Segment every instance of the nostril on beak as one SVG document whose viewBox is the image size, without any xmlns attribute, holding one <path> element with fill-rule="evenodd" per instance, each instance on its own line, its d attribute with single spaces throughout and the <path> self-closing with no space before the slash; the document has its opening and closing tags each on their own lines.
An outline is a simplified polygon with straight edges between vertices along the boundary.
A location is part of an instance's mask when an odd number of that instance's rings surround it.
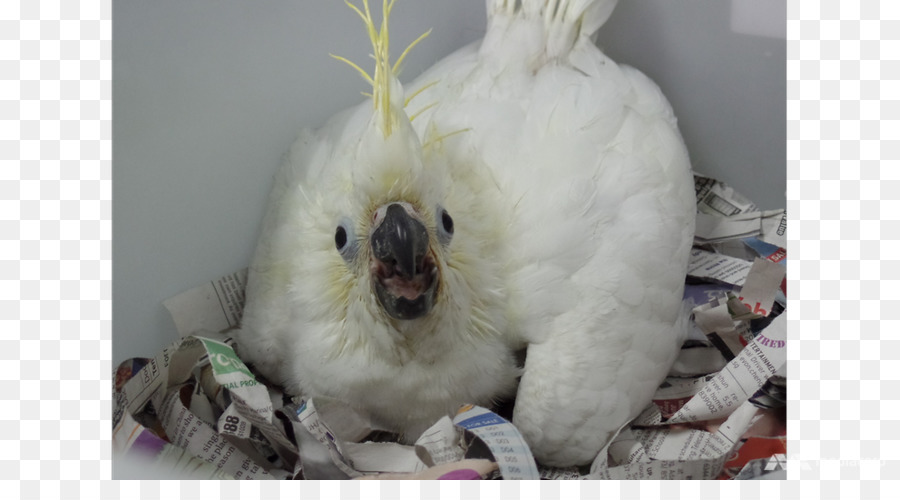
<svg viewBox="0 0 900 500">
<path fill-rule="evenodd" d="M 428 233 L 423 223 L 410 215 L 402 205 L 394 203 L 388 206 L 382 222 L 372 235 L 371 242 L 374 256 L 398 275 L 406 279 L 412 279 L 423 267 L 423 262 L 428 246 Z"/>
</svg>

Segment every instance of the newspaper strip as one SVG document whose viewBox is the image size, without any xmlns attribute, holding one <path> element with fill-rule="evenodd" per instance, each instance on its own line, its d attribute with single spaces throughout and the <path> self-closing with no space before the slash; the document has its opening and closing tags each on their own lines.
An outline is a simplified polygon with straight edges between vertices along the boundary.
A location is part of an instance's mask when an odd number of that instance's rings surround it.
<svg viewBox="0 0 900 500">
<path fill-rule="evenodd" d="M 658 428 L 636 429 L 634 433 L 647 451 L 648 456 L 655 459 L 665 459 L 687 461 L 702 459 L 717 458 L 728 455 L 738 442 L 740 438 L 750 427 L 757 417 L 758 409 L 748 401 L 744 401 L 718 429 L 715 433 L 695 429 L 666 427 Z"/>
<path fill-rule="evenodd" d="M 698 245 L 715 243 L 752 237 L 760 234 L 762 213 L 758 212 L 743 213 L 728 217 L 723 217 L 719 215 L 713 215 L 701 212 L 696 215 L 696 228 L 693 242 Z"/>
<path fill-rule="evenodd" d="M 271 463 L 248 442 L 239 438 L 244 434 L 219 434 L 216 428 L 216 421 L 229 424 L 238 417 L 234 410 L 240 407 L 234 405 L 225 411 L 220 419 L 215 416 L 223 411 L 215 402 L 217 397 L 209 397 L 203 388 L 210 389 L 208 372 L 215 376 L 217 364 L 233 372 L 247 369 L 235 356 L 227 342 L 189 337 L 180 339 L 167 348 L 121 385 L 116 395 L 118 406 L 114 419 L 121 422 L 141 413 L 149 402 L 156 411 L 144 417 L 158 425 L 155 434 L 232 477 L 244 479 L 263 478 L 283 478 L 289 475 Z M 121 434 L 120 425 L 114 427 L 114 441 L 118 450 L 128 446 L 128 438 Z M 262 401 L 271 406 L 267 391 L 263 389 L 264 398 L 253 402 L 257 405 L 251 413 L 265 413 L 265 407 L 259 408 Z M 237 396 L 233 398 L 236 404 L 241 401 L 240 381 L 232 373 L 226 383 L 236 384 Z M 285 446 L 296 448 L 289 440 Z M 240 414 L 240 418 L 247 419 L 246 414 Z"/>
<path fill-rule="evenodd" d="M 751 267 L 751 263 L 740 259 L 707 251 L 697 248 L 693 248 L 690 255 L 687 274 L 697 278 L 713 280 L 739 286 L 743 285 Z"/>
<path fill-rule="evenodd" d="M 315 397 L 315 409 L 320 419 L 324 420 L 335 438 L 343 442 L 360 442 L 375 431 L 383 431 L 384 429 L 376 428 L 370 420 L 357 412 L 342 400 L 325 397 Z"/>
<path fill-rule="evenodd" d="M 252 424 L 269 433 L 284 445 L 291 446 L 283 432 L 277 432 L 272 425 L 273 409 L 267 388 L 259 383 L 249 369 L 238 357 L 232 347 L 224 343 L 211 339 L 198 337 L 204 347 L 216 383 L 224 389 L 230 392 L 233 409 L 232 416 L 238 414 L 242 415 Z M 220 419 L 221 425 L 238 423 Z M 224 413 L 222 418 L 227 418 Z"/>
<path fill-rule="evenodd" d="M 298 419 L 319 442 L 327 448 L 335 466 L 350 477 L 358 477 L 365 474 L 382 473 L 419 473 L 429 466 L 420 459 L 415 447 L 392 442 L 360 442 L 373 431 L 373 426 L 348 406 L 338 400 L 326 398 L 313 398 L 303 403 L 297 411 Z"/>
<path fill-rule="evenodd" d="M 225 408 L 230 406 L 230 402 L 226 397 L 226 390 L 217 382 L 211 365 L 205 365 L 200 371 L 198 383 L 200 387 L 212 405 L 214 405 L 218 408 Z"/>
<path fill-rule="evenodd" d="M 687 377 L 692 378 L 708 374 L 717 372 L 723 368 L 727 363 L 727 361 L 716 347 L 709 347 L 695 346 L 681 349 L 677 358 L 669 372 L 669 377 Z"/>
<path fill-rule="evenodd" d="M 324 421 L 320 419 L 313 400 L 306 400 L 297 411 L 297 416 L 299 421 L 314 438 L 327 449 L 334 465 L 350 478 L 354 478 L 363 475 L 355 469 L 348 459 L 344 456 L 335 437 L 335 435 Z"/>
<path fill-rule="evenodd" d="M 219 469 L 193 456 L 186 450 L 165 441 L 133 419 L 130 413 L 126 411 L 119 425 L 113 431 L 113 452 L 120 458 L 114 461 L 117 479 L 153 479 L 158 478 L 181 479 L 235 479 Z"/>
<path fill-rule="evenodd" d="M 712 345 L 716 347 L 722 355 L 726 362 L 730 362 L 754 337 L 753 331 L 749 320 L 757 316 L 734 296 L 732 295 L 723 303 L 706 310 L 694 309 L 694 317 L 698 325 L 703 324 L 706 335 Z M 731 318 L 732 322 L 730 327 L 726 324 L 707 324 L 711 315 L 725 315 L 726 312 Z"/>
<path fill-rule="evenodd" d="M 367 442 L 363 443 L 345 442 L 342 446 L 343 451 L 350 460 L 354 469 L 362 474 L 385 473 L 415 473 L 423 471 L 429 467 L 418 458 L 414 447 L 392 442 Z"/>
<path fill-rule="evenodd" d="M 226 339 L 229 345 L 219 348 L 213 338 L 203 344 L 209 352 L 211 359 L 211 369 L 202 373 L 200 382 L 206 393 L 221 408 L 229 407 L 229 414 L 221 417 L 217 425 L 219 431 L 225 434 L 249 440 L 259 449 L 273 451 L 286 462 L 297 461 L 296 446 L 286 435 L 282 424 L 272 421 L 273 410 L 272 399 L 267 393 L 275 389 L 262 386 L 230 347 L 231 339 Z M 163 303 L 171 314 L 179 334 L 183 337 L 202 332 L 204 339 L 238 326 L 243 310 L 248 269 L 242 269 L 170 298 Z M 234 400 L 230 407 L 224 399 L 227 389 Z M 239 429 L 237 435 L 232 431 L 235 427 Z M 228 364 L 234 364 L 234 369 Z"/>
<path fill-rule="evenodd" d="M 240 397 L 235 396 L 216 381 L 212 364 L 207 364 L 200 371 L 200 381 L 190 408 L 197 416 L 203 418 L 203 407 L 212 407 L 218 416 L 208 420 L 204 419 L 222 435 L 230 436 L 240 444 L 251 447 L 258 456 L 265 457 L 277 456 L 286 464 L 297 462 L 296 444 L 287 438 L 281 422 L 259 419 L 257 414 L 262 410 L 248 410 L 247 405 Z"/>
<path fill-rule="evenodd" d="M 772 313 L 774 301 L 784 297 L 778 287 L 784 281 L 785 267 L 764 259 L 757 258 L 752 265 L 744 284 L 736 295 L 729 291 L 724 292 L 724 296 L 715 296 L 723 292 L 714 288 L 709 302 L 693 308 L 694 323 L 722 353 L 729 362 L 755 337 L 748 320 L 764 318 Z"/>
<path fill-rule="evenodd" d="M 575 480 L 582 479 L 583 477 L 578 467 L 568 467 L 564 468 L 550 467 L 538 465 L 541 480 Z"/>
<path fill-rule="evenodd" d="M 783 249 L 787 247 L 787 240 L 786 236 L 787 230 L 787 220 L 786 211 L 783 209 L 763 212 L 761 222 L 761 231 L 758 239 Z"/>
<path fill-rule="evenodd" d="M 504 479 L 515 480 L 540 479 L 540 474 L 527 444 L 519 432 L 512 424 L 496 414 L 482 407 L 471 405 L 463 406 L 453 419 L 453 423 L 473 433 L 487 445 L 497 462 L 500 472 Z"/>
<path fill-rule="evenodd" d="M 726 297 L 729 292 L 735 292 L 741 288 L 728 284 L 703 282 L 695 284 L 685 284 L 684 299 L 692 302 L 694 306 L 700 306 L 720 299 Z"/>
<path fill-rule="evenodd" d="M 712 479 L 719 474 L 726 459 L 725 457 L 687 461 L 681 460 L 656 459 L 609 466 L 608 447 L 603 449 L 592 465 L 589 473 L 580 479 L 645 480 Z"/>
<path fill-rule="evenodd" d="M 211 403 L 204 390 L 200 384 L 194 384 L 194 389 L 191 395 L 189 407 L 192 412 L 199 418 L 210 426 L 215 426 L 217 421 L 216 410 Z"/>
<path fill-rule="evenodd" d="M 694 324 L 706 335 L 709 342 L 718 349 L 726 361 L 730 362 L 744 347 L 753 336 L 748 321 L 738 320 L 738 314 L 747 319 L 755 315 L 731 294 L 697 307 L 693 309 Z"/>
<path fill-rule="evenodd" d="M 138 414 L 160 389 L 165 390 L 170 359 L 180 343 L 180 340 L 162 350 L 156 357 L 152 359 L 135 374 L 130 373 L 126 375 L 117 373 L 117 378 L 124 376 L 130 377 L 121 387 L 117 395 L 117 400 L 121 400 L 123 406 L 115 412 L 121 416 L 121 412 L 127 411 L 133 415 Z M 114 414 L 114 425 L 118 420 Z"/>
<path fill-rule="evenodd" d="M 169 393 L 174 384 L 188 383 L 201 390 L 194 392 L 189 410 L 195 417 L 209 413 L 207 408 L 212 401 L 217 401 L 218 412 L 224 413 L 214 423 L 206 424 L 218 431 L 244 428 L 247 432 L 239 435 L 230 432 L 233 443 L 257 464 L 270 471 L 281 464 L 271 462 L 266 458 L 273 450 L 286 464 L 297 461 L 296 445 L 287 438 L 283 427 L 272 422 L 272 405 L 267 389 L 256 381 L 254 376 L 238 357 L 230 345 L 231 339 L 226 337 L 223 341 L 201 337 L 187 337 L 182 340 L 177 350 L 173 353 L 169 375 Z M 218 402 L 232 401 L 228 408 L 222 408 Z M 214 391 L 212 397 L 205 391 Z"/>
<path fill-rule="evenodd" d="M 182 337 L 204 331 L 221 332 L 239 326 L 243 311 L 248 270 L 246 268 L 188 290 L 162 302 L 171 315 L 178 333 Z"/>
<path fill-rule="evenodd" d="M 781 471 L 786 470 L 784 456 L 782 452 L 781 459 L 777 459 L 778 455 L 773 456 L 771 455 L 761 458 L 748 461 L 738 474 L 733 477 L 734 480 L 746 480 L 757 479 L 766 474 L 775 471 Z"/>
<path fill-rule="evenodd" d="M 694 241 L 696 245 L 713 244 L 723 243 L 732 240 L 755 238 L 784 249 L 786 245 L 786 213 L 784 209 L 775 210 L 743 212 L 730 216 L 725 216 L 718 214 L 698 212 L 696 218 L 696 227 Z"/>
<path fill-rule="evenodd" d="M 404 474 L 410 477 L 430 477 L 436 473 L 425 471 L 433 467 L 442 470 L 458 469 L 458 476 L 467 473 L 452 465 L 467 461 L 461 445 L 462 436 L 457 425 L 470 431 L 490 449 L 505 479 L 539 478 L 539 474 L 530 452 L 522 437 L 512 425 L 492 412 L 480 407 L 467 405 L 452 423 L 447 417 L 441 419 L 421 436 L 415 447 L 389 442 L 357 442 L 371 432 L 368 423 L 342 402 L 325 398 L 319 399 L 314 398 L 303 403 L 296 411 L 298 420 L 327 451 L 333 464 L 344 474 L 352 478 L 375 474 L 379 477 L 394 477 L 389 474 Z"/>
<path fill-rule="evenodd" d="M 666 460 L 656 459 L 649 465 L 642 462 L 618 465 L 606 472 L 600 473 L 602 477 L 631 478 L 664 478 L 711 477 L 710 474 L 715 475 L 713 471 L 720 469 L 722 461 L 716 458 L 686 463 L 682 460 Z M 632 435 L 629 445 L 624 442 L 630 433 L 624 432 L 611 446 L 611 455 L 617 457 L 616 460 L 644 460 L 639 448 L 635 448 L 635 440 Z M 577 471 L 571 470 L 564 470 L 545 469 L 537 473 L 542 477 L 573 477 Z M 376 448 L 368 445 L 372 443 L 365 443 L 357 448 L 364 451 L 353 450 L 352 454 L 362 454 L 367 460 L 376 461 L 375 457 L 383 455 L 383 453 L 368 453 Z M 186 339 L 188 346 L 183 352 L 192 353 L 196 357 L 196 344 L 206 345 L 202 340 Z M 237 372 L 242 372 L 239 364 L 230 359 L 223 364 Z M 212 447 L 233 455 L 240 451 L 240 447 L 234 446 L 235 451 L 231 451 L 231 447 L 225 448 L 223 443 L 222 448 Z M 483 431 L 494 430 L 488 421 L 483 421 L 479 428 Z M 192 363 L 178 359 L 185 356 L 176 356 L 173 363 L 186 366 Z M 207 356 L 216 359 L 221 352 L 217 352 L 214 347 L 211 354 L 206 348 Z M 500 451 L 493 450 L 499 460 L 503 460 L 504 454 Z M 279 475 L 287 477 L 291 474 L 278 470 Z M 402 457 L 411 457 L 412 453 L 402 453 Z M 184 398 L 189 393 L 193 395 L 193 391 L 184 391 Z M 492 414 L 481 408 L 490 419 Z M 530 453 L 526 451 L 523 455 L 530 458 Z M 243 473 L 237 474 L 238 470 L 233 472 L 240 477 Z M 500 437 L 495 435 L 487 438 L 495 438 Z M 227 442 L 223 436 L 222 443 Z M 184 431 L 176 431 L 183 435 Z M 198 417 L 195 422 L 201 422 Z M 206 436 L 201 436 L 209 439 L 213 438 Z M 349 448 L 356 448 L 352 444 Z M 240 388 L 240 382 L 236 386 Z M 506 423 L 512 429 L 511 424 Z M 498 420 L 490 422 L 500 422 Z"/>
<path fill-rule="evenodd" d="M 772 314 L 774 302 L 782 295 L 777 287 L 784 282 L 785 267 L 764 259 L 757 258 L 750 266 L 743 285 L 736 295 L 726 288 L 713 286 L 696 286 L 688 287 L 691 298 L 695 301 L 702 300 L 702 293 L 706 292 L 709 302 L 693 308 L 694 323 L 724 355 L 726 360 L 730 361 L 754 338 L 748 320 L 763 318 Z"/>
<path fill-rule="evenodd" d="M 738 408 L 715 433 L 691 429 L 673 429 L 665 427 L 624 431 L 599 455 L 586 479 L 712 479 L 718 476 L 726 460 L 740 444 L 740 437 L 756 422 L 758 409 L 747 401 Z M 634 460 L 620 465 L 609 466 L 611 450 L 618 445 L 628 454 L 619 453 L 619 457 L 626 456 Z"/>
<path fill-rule="evenodd" d="M 757 256 L 782 265 L 782 266 L 786 266 L 786 252 L 785 248 L 765 242 L 758 238 L 749 238 L 742 240 L 743 244 L 750 248 Z"/>
<path fill-rule="evenodd" d="M 608 459 L 615 465 L 650 461 L 651 457 L 647 454 L 646 450 L 632 430 L 627 427 L 622 429 L 610 444 L 608 448 Z"/>
<path fill-rule="evenodd" d="M 296 423 L 295 432 L 298 438 L 302 459 L 302 469 L 295 471 L 295 475 L 301 474 L 307 479 L 477 479 L 486 477 L 497 469 L 496 464 L 486 460 L 466 459 L 461 448 L 462 431 L 451 423 L 448 417 L 444 417 L 422 435 L 415 447 L 407 446 L 392 442 L 356 442 L 370 435 L 369 424 L 345 404 L 337 400 L 322 398 L 315 401 L 286 405 L 282 410 L 291 421 Z M 443 450 L 445 446 L 431 447 L 437 441 L 446 441 L 447 449 L 455 447 L 461 452 L 447 457 L 438 464 L 434 464 L 423 447 Z M 350 442 L 341 438 L 356 439 Z M 436 433 L 445 435 L 436 438 Z"/>
<path fill-rule="evenodd" d="M 738 408 L 742 402 L 754 395 L 778 369 L 786 363 L 786 315 L 782 314 L 773 320 L 771 324 L 718 373 L 689 401 L 669 419 L 665 423 L 667 424 L 702 421 L 725 417 Z M 661 413 L 653 405 L 635 420 L 636 425 L 659 425 L 661 421 Z"/>
<path fill-rule="evenodd" d="M 274 415 L 273 405 L 268 389 L 258 382 L 250 370 L 239 358 L 231 346 L 224 342 L 206 338 L 198 337 L 205 349 L 207 355 L 200 360 L 207 359 L 216 384 L 222 390 L 216 390 L 216 394 L 228 392 L 231 403 L 219 418 L 216 427 L 220 433 L 249 441 L 248 445 L 252 446 L 260 453 L 274 452 L 285 463 L 289 464 L 298 461 L 296 444 L 287 437 L 283 424 L 273 419 Z"/>
<path fill-rule="evenodd" d="M 135 420 L 129 412 L 123 412 L 113 430 L 112 447 L 114 453 L 124 454 L 130 450 L 141 451 L 142 448 L 152 450 L 157 447 L 157 443 L 164 443 L 166 442 L 151 432 Z"/>
<path fill-rule="evenodd" d="M 727 332 L 736 328 L 736 322 L 734 319 L 726 298 L 725 302 L 715 301 L 696 307 L 693 311 L 695 323 L 703 333 L 708 334 L 716 332 Z"/>
<path fill-rule="evenodd" d="M 291 402 L 276 412 L 290 427 L 298 446 L 299 459 L 295 464 L 293 472 L 295 478 L 311 480 L 332 479 L 346 480 L 350 478 L 343 470 L 335 465 L 330 450 L 317 439 L 299 420 L 299 413 L 306 403 Z"/>
<path fill-rule="evenodd" d="M 743 286 L 737 297 L 753 314 L 763 317 L 768 316 L 771 312 L 778 288 L 785 277 L 786 268 L 768 260 L 757 258 L 753 263 Z"/>
<path fill-rule="evenodd" d="M 719 474 L 725 461 L 725 456 L 721 458 L 689 461 L 671 460 L 655 460 L 647 462 L 639 462 L 606 469 L 600 469 L 591 473 L 583 479 L 640 480 L 688 480 L 695 479 L 704 480 L 713 479 Z"/>
<path fill-rule="evenodd" d="M 771 463 L 769 470 L 775 469 L 784 470 L 784 463 L 779 464 L 777 457 L 784 456 L 787 452 L 786 426 L 782 407 L 777 416 L 773 410 L 760 409 L 761 418 L 742 436 L 742 444 L 725 464 L 719 479 L 747 479 L 761 475 L 762 471 L 756 471 L 755 476 L 751 477 L 742 476 L 741 473 L 750 462 L 761 459 Z M 749 470 L 744 474 L 750 474 Z"/>
<path fill-rule="evenodd" d="M 787 257 L 785 248 L 770 244 L 755 238 L 743 239 L 744 244 L 758 254 L 762 258 L 780 265 L 786 268 L 787 261 Z M 786 298 L 786 279 L 783 279 L 777 292 L 776 299 L 782 306 L 786 306 L 787 301 Z"/>
<path fill-rule="evenodd" d="M 415 444 L 417 454 L 421 461 L 430 467 L 459 461 L 465 459 L 465 449 L 463 443 L 463 434 L 459 427 L 456 427 L 448 416 L 444 416 L 422 434 Z"/>
<path fill-rule="evenodd" d="M 217 421 L 216 424 L 217 431 L 221 434 L 234 437 L 240 439 L 249 439 L 252 433 L 252 425 L 249 420 L 243 417 L 236 404 L 230 404 Z M 190 406 L 193 410 L 194 405 Z"/>
<path fill-rule="evenodd" d="M 194 375 L 196 368 L 202 368 L 203 359 L 207 352 L 199 338 L 195 337 L 187 337 L 176 342 L 177 348 L 173 351 L 169 360 L 168 371 L 166 381 L 166 392 L 177 386 L 181 386 L 190 380 Z"/>
<path fill-rule="evenodd" d="M 182 389 L 170 392 L 159 411 L 160 419 L 172 444 L 185 449 L 192 454 L 237 479 L 284 479 L 288 475 L 283 471 L 268 471 L 259 464 L 260 460 L 251 458 L 234 443 L 219 434 L 210 426 L 191 413 L 181 400 L 193 388 L 186 384 Z"/>
<path fill-rule="evenodd" d="M 710 374 L 697 377 L 686 378 L 678 377 L 667 377 L 657 390 L 653 397 L 653 402 L 658 408 L 663 418 L 669 418 L 679 410 L 711 380 L 715 376 Z"/>
<path fill-rule="evenodd" d="M 390 473 L 362 476 L 355 479 L 364 480 L 383 480 L 387 479 L 418 480 L 469 480 L 486 479 L 497 470 L 497 464 L 493 461 L 482 459 L 465 459 L 460 461 L 444 464 L 429 468 L 417 473 L 405 474 Z"/>
<path fill-rule="evenodd" d="M 757 207 L 754 203 L 723 182 L 694 173 L 694 180 L 698 211 L 704 213 L 718 215 L 727 217 L 742 213 L 756 211 Z"/>
</svg>

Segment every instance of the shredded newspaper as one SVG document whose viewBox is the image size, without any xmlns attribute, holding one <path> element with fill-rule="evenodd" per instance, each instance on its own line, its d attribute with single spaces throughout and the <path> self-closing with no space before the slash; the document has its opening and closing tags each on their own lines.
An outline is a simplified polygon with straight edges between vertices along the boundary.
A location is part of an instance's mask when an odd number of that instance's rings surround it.
<svg viewBox="0 0 900 500">
<path fill-rule="evenodd" d="M 698 209 L 697 230 L 689 266 L 684 300 L 693 308 L 694 332 L 647 409 L 623 427 L 588 467 L 559 469 L 537 464 L 517 427 L 490 409 L 466 404 L 455 416 L 442 417 L 411 446 L 398 443 L 395 435 L 375 426 L 343 402 L 325 398 L 304 400 L 288 397 L 241 361 L 227 332 L 241 323 L 247 270 L 238 271 L 164 301 L 182 338 L 153 357 L 126 360 L 116 369 L 113 444 L 119 475 L 163 478 L 258 479 L 750 479 L 784 467 L 784 460 L 773 459 L 786 453 L 785 403 L 786 399 L 786 211 L 762 211 L 729 185 L 695 174 Z"/>
</svg>

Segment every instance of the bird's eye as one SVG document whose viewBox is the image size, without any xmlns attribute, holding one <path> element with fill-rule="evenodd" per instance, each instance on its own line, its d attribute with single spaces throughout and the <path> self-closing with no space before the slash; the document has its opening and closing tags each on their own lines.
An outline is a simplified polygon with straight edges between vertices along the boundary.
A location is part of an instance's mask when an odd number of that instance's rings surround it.
<svg viewBox="0 0 900 500">
<path fill-rule="evenodd" d="M 449 244 L 454 232 L 454 223 L 452 218 L 445 209 L 439 208 L 438 210 L 439 218 L 437 226 L 438 226 L 438 236 L 440 241 L 444 244 Z"/>
<path fill-rule="evenodd" d="M 345 261 L 350 262 L 356 254 L 358 243 L 355 237 L 352 224 L 349 220 L 342 220 L 335 230 L 334 241 L 335 247 Z"/>
<path fill-rule="evenodd" d="M 337 250 L 340 251 L 346 246 L 347 242 L 347 236 L 346 229 L 342 226 L 338 226 L 335 235 L 335 242 Z"/>
<path fill-rule="evenodd" d="M 441 219 L 443 227 L 445 232 L 452 235 L 453 233 L 453 221 L 449 214 L 444 210 L 441 215 Z"/>
</svg>

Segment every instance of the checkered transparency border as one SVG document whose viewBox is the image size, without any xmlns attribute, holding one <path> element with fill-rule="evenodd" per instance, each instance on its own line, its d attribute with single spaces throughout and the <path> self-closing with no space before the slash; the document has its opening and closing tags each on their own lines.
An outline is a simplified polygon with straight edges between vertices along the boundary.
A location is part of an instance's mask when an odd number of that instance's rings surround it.
<svg viewBox="0 0 900 500">
<path fill-rule="evenodd" d="M 59 2 L 11 0 L 0 2 L 0 315 L 4 332 L 0 340 L 0 476 L 2 496 L 12 498 L 284 498 L 594 498 L 603 495 L 649 498 L 706 498 L 726 492 L 744 498 L 813 497 L 826 498 L 883 497 L 899 490 L 900 430 L 896 420 L 900 383 L 891 362 L 898 358 L 900 222 L 900 132 L 900 4 L 893 2 L 788 1 L 788 170 L 790 337 L 789 482 L 700 483 L 577 482 L 530 484 L 500 483 L 302 482 L 221 484 L 206 482 L 110 481 L 111 391 L 111 2 Z"/>
<path fill-rule="evenodd" d="M 900 472 L 899 427 L 896 420 L 900 390 L 897 371 L 890 369 L 898 354 L 897 328 L 900 311 L 898 288 L 900 247 L 900 169 L 895 168 L 900 155 L 896 120 L 900 119 L 900 40 L 900 5 L 895 2 L 788 2 L 788 210 L 791 219 L 789 256 L 790 344 L 788 372 L 791 378 L 788 435 L 792 438 L 788 446 L 789 478 L 820 479 L 820 483 L 802 484 L 804 495 L 875 498 L 896 494 Z"/>
</svg>

